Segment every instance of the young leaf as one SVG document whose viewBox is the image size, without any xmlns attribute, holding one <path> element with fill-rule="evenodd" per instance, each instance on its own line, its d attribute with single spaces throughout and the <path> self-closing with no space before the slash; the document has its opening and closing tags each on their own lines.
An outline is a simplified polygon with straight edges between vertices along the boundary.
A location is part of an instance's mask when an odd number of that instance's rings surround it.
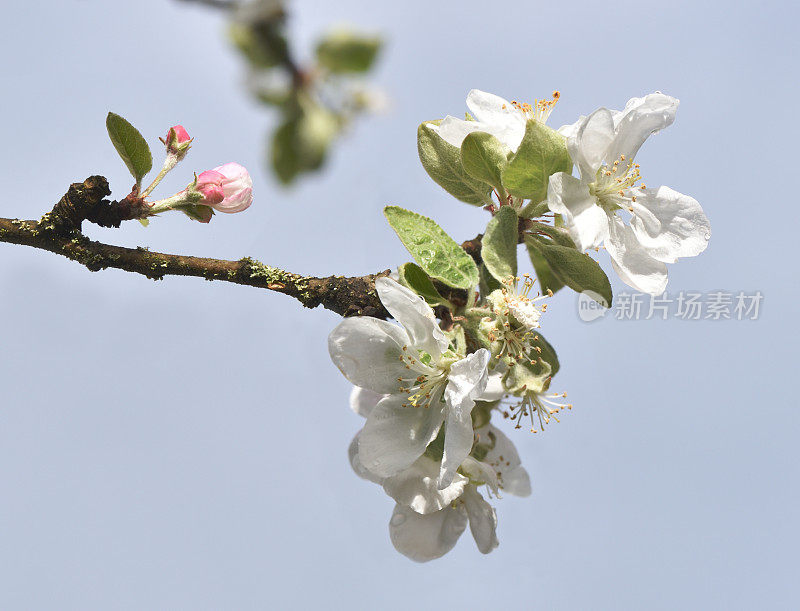
<svg viewBox="0 0 800 611">
<path fill-rule="evenodd" d="M 528 224 L 528 230 L 532 233 L 536 233 L 543 234 L 551 239 L 553 243 L 575 249 L 577 249 L 577 247 L 566 228 L 558 226 L 553 226 L 537 222 L 532 222 Z"/>
<path fill-rule="evenodd" d="M 526 238 L 526 247 L 538 281 L 542 292 L 550 291 L 555 293 L 563 287 L 564 283 L 555 275 L 547 262 L 539 251 L 536 245 L 529 244 L 530 238 Z"/>
<path fill-rule="evenodd" d="M 460 149 L 443 140 L 431 127 L 431 121 L 420 125 L 418 129 L 418 153 L 423 166 L 431 178 L 449 193 L 461 201 L 478 206 L 484 206 L 492 203 L 489 194 L 492 188 L 484 182 L 475 179 L 467 173 L 462 164 Z"/>
<path fill-rule="evenodd" d="M 482 252 L 481 257 L 487 270 L 500 282 L 510 277 L 516 277 L 517 271 L 518 219 L 515 211 L 510 206 L 503 206 L 489 222 L 484 236 L 482 240 Z"/>
<path fill-rule="evenodd" d="M 448 300 L 441 296 L 433 284 L 429 276 L 416 264 L 409 262 L 400 266 L 398 270 L 400 282 L 404 285 L 423 297 L 430 306 L 443 305 L 452 308 Z"/>
<path fill-rule="evenodd" d="M 507 164 L 508 149 L 495 137 L 490 134 L 482 132 L 474 132 L 467 135 L 464 139 L 461 146 L 461 158 L 464 169 L 471 177 L 491 185 L 500 193 L 504 191 L 500 175 Z"/>
<path fill-rule="evenodd" d="M 382 44 L 381 38 L 360 36 L 348 31 L 335 31 L 328 35 L 318 43 L 316 50 L 317 61 L 322 66 L 332 72 L 341 73 L 365 72 L 370 69 Z"/>
<path fill-rule="evenodd" d="M 152 168 L 152 154 L 146 141 L 138 130 L 122 117 L 109 111 L 106 121 L 107 130 L 112 143 L 137 183 L 140 184 L 142 179 Z"/>
<path fill-rule="evenodd" d="M 577 292 L 591 291 L 600 296 L 605 302 L 595 299 L 602 305 L 609 307 L 612 301 L 612 291 L 608 278 L 596 261 L 587 255 L 569 247 L 553 244 L 547 245 L 540 242 L 529 242 L 536 246 L 556 276 L 565 284 Z"/>
<path fill-rule="evenodd" d="M 537 203 L 536 201 L 531 201 L 520 210 L 519 215 L 522 218 L 536 218 L 543 215 L 549 211 L 549 207 L 546 200 Z"/>
<path fill-rule="evenodd" d="M 193 204 L 188 204 L 175 208 L 182 211 L 191 219 L 204 223 L 209 223 L 214 214 L 214 209 L 208 206 Z"/>
<path fill-rule="evenodd" d="M 554 130 L 534 120 L 528 120 L 524 137 L 516 153 L 509 161 L 502 175 L 503 185 L 512 195 L 540 202 L 546 198 L 549 176 L 558 172 L 569 172 L 572 167 L 572 162 L 567 150 L 564 138 Z"/>
<path fill-rule="evenodd" d="M 478 269 L 472 258 L 432 219 L 396 206 L 388 206 L 383 209 L 386 218 L 404 245 L 420 266 L 428 275 L 456 288 L 470 289 L 476 286 L 479 280 Z"/>
</svg>

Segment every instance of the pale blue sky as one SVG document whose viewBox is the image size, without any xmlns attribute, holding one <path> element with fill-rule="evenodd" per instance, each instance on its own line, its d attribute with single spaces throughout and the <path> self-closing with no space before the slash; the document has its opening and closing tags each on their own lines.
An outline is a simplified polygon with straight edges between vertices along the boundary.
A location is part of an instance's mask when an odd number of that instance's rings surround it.
<svg viewBox="0 0 800 611">
<path fill-rule="evenodd" d="M 156 250 L 235 259 L 247 255 L 303 274 L 360 274 L 395 266 L 408 258 L 382 218 L 381 207 L 392 202 L 434 217 L 457 239 L 471 238 L 485 227 L 486 213 L 454 201 L 427 178 L 416 157 L 415 130 L 419 121 L 464 111 L 464 96 L 473 86 L 525 101 L 561 89 L 551 124 L 561 125 L 602 105 L 620 108 L 628 98 L 661 89 L 683 101 L 675 125 L 646 144 L 638 159 L 648 185 L 666 184 L 699 199 L 711 220 L 713 236 L 707 253 L 671 267 L 669 290 L 763 291 L 760 321 L 579 321 L 574 294 L 563 292 L 552 301 L 543 330 L 558 350 L 563 367 L 553 387 L 568 390 L 575 408 L 542 435 L 510 431 L 533 481 L 533 497 L 497 500 L 500 548 L 484 558 L 467 534 L 445 559 L 418 566 L 393 551 L 386 529 L 393 504 L 379 489 L 351 474 L 345 450 L 361 422 L 347 407 L 348 384 L 328 360 L 325 339 L 338 318 L 325 310 L 307 311 L 285 297 L 239 286 L 172 278 L 157 283 L 119 271 L 95 273 L 45 252 L 0 244 L 0 318 L 4 321 L 0 362 L 0 609 L 510 608 L 515 609 L 797 609 L 798 417 L 795 391 L 798 287 L 791 245 L 797 232 L 794 103 L 798 96 L 797 6 L 788 2 L 560 2 L 540 3 L 296 1 L 290 25 L 297 44 L 305 45 L 331 23 L 348 22 L 379 30 L 390 39 L 375 79 L 394 99 L 391 113 L 360 123 L 335 152 L 325 172 L 283 191 L 264 170 L 264 136 L 274 120 L 244 94 L 242 62 L 224 40 L 221 14 L 171 0 L 13 2 L 4 8 L 1 183 L 3 216 L 36 217 L 53 205 L 71 182 L 96 173 L 107 176 L 117 197 L 126 194 L 131 182 L 105 136 L 104 115 L 112 109 L 133 121 L 152 143 L 173 123 L 183 123 L 197 140 L 186 162 L 167 179 L 161 193 L 184 186 L 192 172 L 235 159 L 253 170 L 257 200 L 249 211 L 202 226 L 177 216 L 117 230 L 86 229 L 92 237 Z"/>
</svg>

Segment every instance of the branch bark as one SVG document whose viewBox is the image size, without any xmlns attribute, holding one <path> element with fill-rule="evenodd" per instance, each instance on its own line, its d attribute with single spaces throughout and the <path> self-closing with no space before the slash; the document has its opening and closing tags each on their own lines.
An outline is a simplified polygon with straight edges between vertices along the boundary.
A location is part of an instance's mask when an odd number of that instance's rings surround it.
<svg viewBox="0 0 800 611">
<path fill-rule="evenodd" d="M 330 276 L 326 277 L 305 276 L 275 268 L 248 257 L 236 261 L 154 252 L 142 247 L 132 248 L 120 247 L 91 240 L 80 231 L 84 220 L 108 227 L 119 227 L 121 221 L 136 218 L 136 207 L 143 205 L 137 198 L 129 196 L 118 202 L 103 198 L 110 193 L 106 179 L 101 176 L 91 176 L 82 183 L 73 183 L 63 198 L 40 221 L 0 218 L 0 242 L 37 248 L 63 256 L 84 266 L 92 272 L 112 268 L 139 274 L 156 281 L 168 276 L 189 276 L 221 281 L 270 290 L 293 297 L 309 309 L 321 306 L 343 316 L 365 315 L 384 319 L 389 317 L 375 291 L 375 279 L 389 274 L 389 270 L 357 277 Z M 463 243 L 463 248 L 480 263 L 481 235 Z M 451 298 L 458 302 L 458 295 L 452 294 Z M 460 293 L 466 292 L 448 289 Z"/>
</svg>

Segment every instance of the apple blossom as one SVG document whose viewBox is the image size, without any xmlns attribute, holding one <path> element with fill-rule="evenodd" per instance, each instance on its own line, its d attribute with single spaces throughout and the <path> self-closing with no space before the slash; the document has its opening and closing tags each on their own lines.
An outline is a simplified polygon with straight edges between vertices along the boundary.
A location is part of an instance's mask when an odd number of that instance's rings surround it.
<svg viewBox="0 0 800 611">
<path fill-rule="evenodd" d="M 486 385 L 489 352 L 483 348 L 466 356 L 457 353 L 437 323 L 432 309 L 421 297 L 389 278 L 378 278 L 375 283 L 379 298 L 388 311 L 402 326 L 369 317 L 345 318 L 329 335 L 329 352 L 334 363 L 352 384 L 385 395 L 370 413 L 359 441 L 359 452 L 363 463 L 368 470 L 382 477 L 391 476 L 408 467 L 419 458 L 445 425 L 444 452 L 438 483 L 439 489 L 451 485 L 458 468 L 469 453 L 474 439 L 470 412 Z"/>
<path fill-rule="evenodd" d="M 521 289 L 518 291 L 519 278 L 510 279 L 504 282 L 505 286 L 490 293 L 487 300 L 493 315 L 484 319 L 480 326 L 490 342 L 497 343 L 497 349 L 493 348 L 492 352 L 498 359 L 504 357 L 516 361 L 520 361 L 529 356 L 532 346 L 530 341 L 536 337 L 534 330 L 539 327 L 539 320 L 547 308 L 546 304 L 537 307 L 536 302 L 553 294 L 529 296 L 535 282 L 525 273 Z"/>
<path fill-rule="evenodd" d="M 219 212 L 232 213 L 243 211 L 252 204 L 252 181 L 246 169 L 234 161 L 203 172 L 197 176 L 196 184 L 189 188 L 202 194 L 202 199 L 196 203 L 210 206 Z"/>
<path fill-rule="evenodd" d="M 673 123 L 679 100 L 660 93 L 654 93 L 641 98 L 631 98 L 622 112 L 600 108 L 589 116 L 559 130 L 567 139 L 568 150 L 580 173 L 580 179 L 563 172 L 550 176 L 548 190 L 548 205 L 551 211 L 563 215 L 571 235 L 581 250 L 605 245 L 615 270 L 623 281 L 637 290 L 656 295 L 663 293 L 667 283 L 666 263 L 674 263 L 681 257 L 695 256 L 705 250 L 710 236 L 710 225 L 698 202 L 668 187 L 648 188 L 642 183 L 639 166 L 633 160 L 640 147 L 650 135 Z M 630 213 L 628 225 L 621 215 Z"/>
<path fill-rule="evenodd" d="M 411 466 L 389 477 L 380 477 L 365 467 L 360 458 L 359 439 L 363 431 L 356 435 L 349 447 L 350 464 L 359 477 L 380 484 L 396 502 L 389 525 L 390 539 L 397 550 L 409 558 L 418 562 L 425 562 L 441 557 L 453 548 L 468 524 L 481 553 L 489 553 L 498 546 L 496 531 L 497 521 L 495 509 L 485 500 L 477 488 L 484 486 L 495 495 L 504 492 L 518 496 L 529 496 L 531 491 L 530 480 L 511 441 L 496 427 L 488 424 L 475 430 L 476 441 L 450 485 L 441 490 L 436 484 L 436 476 L 439 470 L 437 461 L 426 454 L 417 459 Z M 350 406 L 358 414 L 368 418 L 384 396 L 356 386 L 351 393 Z"/>
<path fill-rule="evenodd" d="M 473 88 L 468 94 L 466 103 L 475 120 L 462 120 L 449 115 L 443 119 L 439 125 L 430 124 L 431 128 L 450 144 L 459 148 L 467 134 L 474 132 L 485 132 L 494 136 L 512 152 L 517 150 L 524 136 L 527 122 L 532 119 L 544 124 L 560 96 L 558 91 L 553 92 L 553 99 L 534 100 L 534 104 L 510 102 L 499 96 Z"/>
</svg>

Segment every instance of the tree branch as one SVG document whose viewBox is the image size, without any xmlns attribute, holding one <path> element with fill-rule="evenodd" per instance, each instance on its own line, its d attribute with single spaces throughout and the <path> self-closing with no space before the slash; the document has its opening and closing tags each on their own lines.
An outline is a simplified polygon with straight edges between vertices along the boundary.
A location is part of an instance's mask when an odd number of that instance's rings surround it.
<svg viewBox="0 0 800 611">
<path fill-rule="evenodd" d="M 384 319 L 389 317 L 375 290 L 375 279 L 389 274 L 389 270 L 363 276 L 349 277 L 336 276 L 322 277 L 304 276 L 272 267 L 248 257 L 235 261 L 153 252 L 145 248 L 128 248 L 111 245 L 91 240 L 81 232 L 82 221 L 87 220 L 106 227 L 119 227 L 121 221 L 136 218 L 139 208 L 147 205 L 133 193 L 120 201 L 110 201 L 102 198 L 110 193 L 106 179 L 101 176 L 91 176 L 82 183 L 74 183 L 53 209 L 38 221 L 0 218 L 0 242 L 28 246 L 52 252 L 79 263 L 91 271 L 113 268 L 143 275 L 151 279 L 160 280 L 167 276 L 189 276 L 221 281 L 270 290 L 294 297 L 307 308 L 323 307 L 343 316 L 365 315 Z M 467 253 L 480 263 L 481 239 L 481 235 L 462 244 Z M 466 292 L 442 286 L 454 304 L 466 300 Z"/>
<path fill-rule="evenodd" d="M 73 183 L 55 207 L 39 221 L 0 218 L 0 242 L 29 246 L 58 254 L 83 265 L 91 271 L 113 268 L 140 274 L 158 281 L 169 275 L 202 277 L 208 280 L 218 280 L 275 291 L 293 297 L 309 308 L 321 306 L 343 316 L 362 315 L 387 318 L 388 314 L 375 293 L 374 281 L 378 276 L 387 275 L 389 271 L 357 277 L 330 276 L 322 278 L 300 275 L 269 266 L 248 257 L 234 261 L 152 252 L 145 248 L 126 248 L 92 241 L 81 232 L 81 224 L 85 219 L 107 227 L 118 227 L 122 221 L 137 218 L 137 207 L 146 205 L 133 194 L 118 202 L 103 199 L 110 191 L 105 177 L 93 176 L 82 183 Z"/>
</svg>

